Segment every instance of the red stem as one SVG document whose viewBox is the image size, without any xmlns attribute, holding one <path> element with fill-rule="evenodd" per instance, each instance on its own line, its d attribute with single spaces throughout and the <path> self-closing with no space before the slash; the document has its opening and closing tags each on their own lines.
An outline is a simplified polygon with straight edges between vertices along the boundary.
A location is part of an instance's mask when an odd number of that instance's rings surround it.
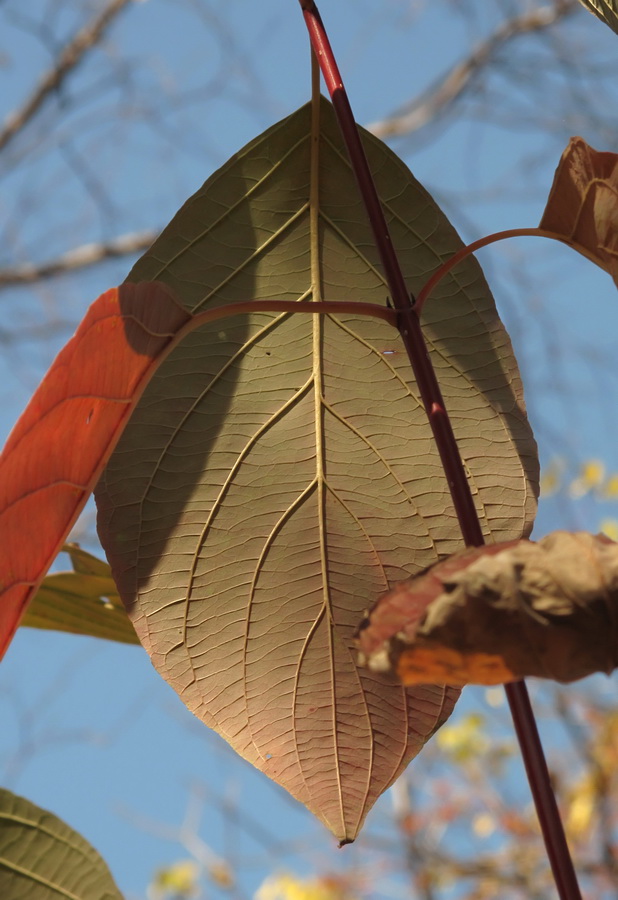
<svg viewBox="0 0 618 900">
<path fill-rule="evenodd" d="M 411 306 L 410 299 L 360 137 L 338 67 L 318 10 L 314 0 L 299 0 L 312 45 L 333 104 L 374 236 L 395 307 L 400 313 L 399 329 L 410 360 L 446 475 L 454 505 L 466 545 L 479 546 L 485 543 L 457 444 L 421 330 L 418 316 Z M 531 789 L 560 900 L 582 900 L 551 784 L 543 751 L 524 681 L 507 685 L 506 690 Z"/>
<path fill-rule="evenodd" d="M 318 11 L 313 0 L 299 0 L 313 47 L 332 101 L 366 209 L 394 305 L 400 314 L 399 330 L 410 360 L 447 479 L 466 545 L 481 546 L 484 542 L 482 532 L 457 445 L 435 373 L 431 364 L 418 316 L 413 310 L 403 274 L 393 246 L 390 234 L 343 83 Z"/>
<path fill-rule="evenodd" d="M 540 738 L 525 682 L 521 681 L 504 685 L 529 782 L 531 787 L 537 813 L 559 897 L 563 900 L 581 900 L 581 894 L 552 786 Z"/>
<path fill-rule="evenodd" d="M 568 239 L 562 235 L 535 227 L 511 229 L 490 234 L 471 243 L 461 248 L 435 271 L 423 286 L 416 299 L 415 308 L 419 317 L 425 303 L 436 286 L 457 264 L 479 249 L 493 243 L 513 237 L 524 236 L 530 236 L 545 237 L 568 243 Z"/>
<path fill-rule="evenodd" d="M 462 247 L 450 258 L 437 269 L 423 286 L 416 299 L 414 306 L 416 312 L 420 316 L 425 303 L 436 286 L 456 265 L 473 253 L 480 249 L 493 243 L 514 237 L 527 236 L 542 237 L 558 241 L 576 250 L 596 264 L 600 265 L 598 257 L 587 248 L 579 244 L 568 235 L 550 231 L 536 227 L 510 229 L 490 234 Z"/>
<path fill-rule="evenodd" d="M 354 301 L 315 301 L 309 302 L 266 300 L 245 301 L 214 307 L 195 313 L 181 332 L 183 339 L 186 334 L 203 325 L 222 318 L 226 318 L 237 315 L 261 312 L 289 313 L 293 314 L 302 313 L 316 315 L 329 315 L 346 313 L 382 319 L 394 327 L 397 327 L 398 321 L 397 313 L 386 306 L 382 307 L 377 305 Z M 174 346 L 178 341 L 174 337 Z"/>
</svg>

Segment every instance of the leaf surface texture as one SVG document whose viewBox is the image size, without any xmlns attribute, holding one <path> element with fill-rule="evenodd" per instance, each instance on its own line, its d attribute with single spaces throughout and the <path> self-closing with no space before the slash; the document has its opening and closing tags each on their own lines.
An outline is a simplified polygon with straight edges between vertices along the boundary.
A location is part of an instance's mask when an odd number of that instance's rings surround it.
<svg viewBox="0 0 618 900">
<path fill-rule="evenodd" d="M 342 840 L 354 839 L 369 809 L 451 712 L 458 692 L 433 686 L 404 690 L 393 681 L 357 667 L 353 635 L 364 612 L 385 588 L 460 547 L 460 531 L 399 333 L 385 322 L 349 315 L 312 316 L 256 312 L 195 330 L 166 360 L 147 389 L 97 488 L 99 531 L 123 599 L 154 664 L 194 712 L 226 738 L 236 750 L 302 801 Z M 247 300 L 347 300 L 384 304 L 388 294 L 363 208 L 330 104 L 322 100 L 317 109 L 305 106 L 242 149 L 188 201 L 128 277 L 135 282 L 156 280 L 168 284 L 190 312 Z M 468 260 L 453 279 L 443 281 L 425 315 L 426 334 L 465 459 L 485 533 L 503 541 L 528 531 L 533 513 L 537 454 L 522 407 L 521 386 L 510 346 L 477 263 Z M 410 290 L 416 291 L 437 266 L 462 244 L 450 224 L 401 161 L 380 141 L 362 134 Z"/>
<path fill-rule="evenodd" d="M 161 357 L 190 318 L 163 287 L 153 284 L 140 286 L 127 285 L 106 292 L 92 304 L 72 339 L 59 353 L 6 442 L 0 460 L 0 659 L 8 646 L 29 603 L 90 494 L 138 398 Z M 25 540 L 37 522 L 36 539 Z"/>
<path fill-rule="evenodd" d="M 55 815 L 4 789 L 0 789 L 0 895 L 7 900 L 123 900 L 104 861 L 89 843 Z"/>
</svg>

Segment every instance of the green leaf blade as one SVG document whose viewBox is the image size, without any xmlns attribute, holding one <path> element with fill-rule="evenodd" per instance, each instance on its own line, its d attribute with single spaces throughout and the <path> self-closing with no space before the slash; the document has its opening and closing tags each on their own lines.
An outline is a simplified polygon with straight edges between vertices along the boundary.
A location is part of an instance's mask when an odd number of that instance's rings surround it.
<svg viewBox="0 0 618 900">
<path fill-rule="evenodd" d="M 123 900 L 104 861 L 89 843 L 57 817 L 30 802 L 4 789 L 0 789 L 0 896 L 12 900 Z"/>
<path fill-rule="evenodd" d="M 47 630 L 53 630 L 131 644 L 140 644 L 139 640 L 119 596 L 109 565 L 76 546 L 67 545 L 63 548 L 69 555 L 75 571 L 55 573 L 46 576 L 30 604 L 22 620 L 22 626 Z"/>
<path fill-rule="evenodd" d="M 162 366 L 144 396 L 96 491 L 100 534 L 122 596 L 139 635 L 155 665 L 193 711 L 248 759 L 309 807 L 342 840 L 354 839 L 369 809 L 451 712 L 458 691 L 431 686 L 410 690 L 357 667 L 354 633 L 365 611 L 386 588 L 461 546 L 461 537 L 438 456 L 398 333 L 383 321 L 347 315 L 321 317 L 258 313 L 224 320 L 190 335 Z M 311 142 L 311 108 L 304 107 L 240 151 L 191 198 L 130 275 L 130 280 L 157 279 L 171 286 L 191 311 L 251 299 L 386 301 L 387 289 L 330 104 L 322 100 L 320 141 Z M 536 449 L 525 417 L 515 360 L 477 263 L 471 259 L 439 287 L 425 317 L 431 352 L 466 460 L 484 533 L 501 540 L 528 532 L 534 511 Z M 414 291 L 461 242 L 440 211 L 395 155 L 373 137 L 363 136 L 410 288 Z M 312 145 L 320 148 L 318 185 L 310 182 Z"/>
</svg>

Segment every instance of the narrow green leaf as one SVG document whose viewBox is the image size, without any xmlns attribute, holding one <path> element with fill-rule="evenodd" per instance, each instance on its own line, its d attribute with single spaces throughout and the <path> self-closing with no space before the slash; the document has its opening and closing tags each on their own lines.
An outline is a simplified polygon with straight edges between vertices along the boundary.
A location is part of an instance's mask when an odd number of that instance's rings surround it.
<svg viewBox="0 0 618 900">
<path fill-rule="evenodd" d="M 0 789 L 0 896 L 5 900 L 123 900 L 105 863 L 93 847 L 76 832 L 53 814 L 4 789 Z"/>
<path fill-rule="evenodd" d="M 133 644 L 139 644 L 139 639 L 121 601 L 109 565 L 74 545 L 67 545 L 63 548 L 70 556 L 74 571 L 50 574 L 46 577 L 27 610 L 21 625 L 34 628 L 56 630 Z"/>
<path fill-rule="evenodd" d="M 579 0 L 585 6 L 616 33 L 618 33 L 618 4 L 617 0 Z"/>
<path fill-rule="evenodd" d="M 429 685 L 408 690 L 357 666 L 354 633 L 365 611 L 389 586 L 461 547 L 461 537 L 440 462 L 398 332 L 385 322 L 349 314 L 314 316 L 254 312 L 196 330 L 168 357 L 145 392 L 96 490 L 100 535 L 123 599 L 152 661 L 190 708 L 248 759 L 309 807 L 342 840 L 353 840 L 371 806 L 450 714 L 457 691 Z M 305 305 L 320 299 L 386 304 L 388 290 L 331 105 L 323 99 L 314 110 L 308 104 L 242 149 L 192 197 L 130 274 L 129 281 L 163 281 L 191 311 L 255 299 L 293 300 Z M 536 450 L 524 412 L 520 381 L 512 351 L 477 262 L 471 258 L 441 284 L 423 316 L 426 335 L 466 464 L 484 533 L 492 540 L 515 538 L 529 531 L 535 507 Z M 364 132 L 365 145 L 409 287 L 415 293 L 438 266 L 462 245 L 452 226 L 402 162 L 381 142 Z"/>
<path fill-rule="evenodd" d="M 76 573 L 98 576 L 111 579 L 111 569 L 108 563 L 82 549 L 78 544 L 69 543 L 63 546 L 63 552 L 66 552 L 70 558 L 73 569 Z M 119 600 L 117 591 L 114 583 L 114 596 Z"/>
</svg>

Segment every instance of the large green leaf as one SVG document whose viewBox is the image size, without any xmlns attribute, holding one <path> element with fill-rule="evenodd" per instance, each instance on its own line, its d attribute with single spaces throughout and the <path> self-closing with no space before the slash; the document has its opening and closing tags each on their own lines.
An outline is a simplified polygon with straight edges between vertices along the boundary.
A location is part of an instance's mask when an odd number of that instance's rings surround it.
<svg viewBox="0 0 618 900">
<path fill-rule="evenodd" d="M 75 545 L 67 545 L 63 549 L 69 554 L 74 571 L 56 573 L 46 576 L 28 608 L 21 624 L 28 627 L 61 631 L 133 644 L 140 643 L 120 598 L 108 564 L 98 559 Z"/>
<path fill-rule="evenodd" d="M 615 0 L 580 0 L 584 5 L 615 32 L 618 33 L 618 2 Z"/>
<path fill-rule="evenodd" d="M 258 313 L 224 320 L 191 334 L 163 365 L 145 393 L 96 490 L 100 535 L 123 599 L 154 664 L 196 714 L 225 737 L 242 754 L 314 811 L 341 840 L 354 839 L 368 810 L 450 713 L 458 693 L 433 685 L 407 690 L 357 666 L 353 635 L 363 613 L 387 587 L 460 547 L 461 539 L 441 465 L 398 333 L 382 321 L 350 315 L 311 316 Z M 329 102 L 322 99 L 312 120 L 312 106 L 304 107 L 241 150 L 190 199 L 128 277 L 132 281 L 164 281 L 191 310 L 253 299 L 386 301 L 387 290 L 364 211 Z M 522 407 L 521 386 L 511 348 L 478 265 L 470 259 L 440 285 L 424 316 L 426 332 L 463 455 L 485 535 L 498 541 L 518 537 L 530 529 L 537 472 L 535 447 Z M 402 162 L 382 143 L 365 133 L 364 141 L 410 289 L 416 292 L 438 265 L 461 246 L 455 231 Z"/>
<path fill-rule="evenodd" d="M 123 900 L 104 861 L 89 843 L 56 816 L 36 806 L 29 801 L 0 788 L 0 896 L 5 900 Z"/>
</svg>

